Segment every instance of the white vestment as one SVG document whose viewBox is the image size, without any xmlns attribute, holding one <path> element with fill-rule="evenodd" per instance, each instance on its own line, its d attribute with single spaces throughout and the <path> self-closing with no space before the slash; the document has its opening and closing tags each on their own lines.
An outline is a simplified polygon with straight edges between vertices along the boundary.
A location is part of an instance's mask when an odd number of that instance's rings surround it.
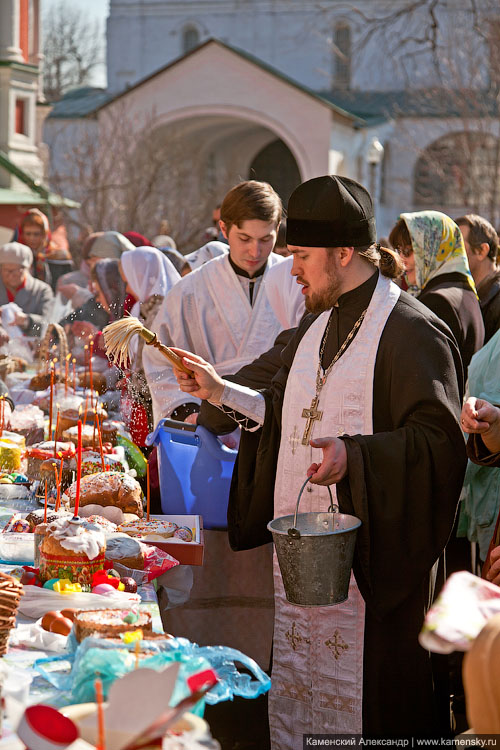
<svg viewBox="0 0 500 750">
<path fill-rule="evenodd" d="M 232 268 L 227 254 L 215 258 L 181 279 L 167 294 L 152 325 L 162 343 L 191 351 L 213 364 L 221 375 L 232 374 L 270 348 L 282 327 L 272 309 L 266 291 L 266 278 L 270 268 L 284 259 L 271 252 L 263 278 L 258 279 L 259 283 L 256 298 L 252 307 L 238 277 Z M 196 398 L 182 392 L 179 388 L 171 367 L 160 352 L 152 347 L 144 347 L 143 365 L 152 396 L 155 425 L 163 417 L 169 416 L 178 406 L 189 401 L 198 402 Z"/>
<path fill-rule="evenodd" d="M 282 257 L 271 253 L 265 273 L 255 280 L 253 308 L 247 294 L 250 279 L 235 275 L 226 254 L 210 261 L 181 279 L 167 295 L 151 327 L 163 343 L 192 351 L 215 365 L 219 374 L 232 374 L 270 348 L 282 328 L 270 305 L 265 286 L 270 267 L 282 262 Z M 272 550 L 270 544 L 251 550 L 236 553 L 230 550 L 226 531 L 205 530 L 205 566 L 193 568 L 194 582 L 189 601 L 183 606 L 164 612 L 164 623 L 169 632 L 178 633 L 201 645 L 225 645 L 239 649 L 256 660 L 264 669 L 268 669 L 272 642 L 273 614 Z M 185 402 L 198 400 L 179 390 L 170 367 L 161 354 L 151 347 L 144 347 L 143 363 L 153 399 L 155 423 Z"/>
<path fill-rule="evenodd" d="M 348 599 L 344 603 L 329 607 L 298 607 L 287 602 L 278 563 L 274 555 L 275 615 L 272 685 L 269 702 L 269 716 L 273 750 L 302 750 L 304 733 L 362 733 L 363 644 L 364 640 L 364 602 L 352 575 Z M 323 412 L 321 421 L 315 421 L 312 436 L 316 438 L 346 434 L 373 434 L 372 407 L 375 362 L 381 334 L 400 293 L 399 288 L 385 277 L 380 276 L 363 322 L 355 338 L 334 366 L 321 392 L 318 408 Z M 294 513 L 297 496 L 310 463 L 322 461 L 322 451 L 301 444 L 306 423 L 301 411 L 310 406 L 314 393 L 319 351 L 330 313 L 320 315 L 303 337 L 295 355 L 285 391 L 282 416 L 282 429 L 275 488 L 275 518 Z M 327 488 L 309 484 L 302 496 L 299 513 L 326 511 L 330 503 Z"/>
<path fill-rule="evenodd" d="M 269 300 L 275 314 L 284 329 L 289 329 L 297 326 L 305 311 L 305 298 L 302 292 L 302 286 L 298 284 L 295 277 L 291 275 L 291 271 L 294 258 L 290 256 L 285 258 L 283 262 L 274 266 L 269 271 L 266 280 L 266 287 Z"/>
</svg>

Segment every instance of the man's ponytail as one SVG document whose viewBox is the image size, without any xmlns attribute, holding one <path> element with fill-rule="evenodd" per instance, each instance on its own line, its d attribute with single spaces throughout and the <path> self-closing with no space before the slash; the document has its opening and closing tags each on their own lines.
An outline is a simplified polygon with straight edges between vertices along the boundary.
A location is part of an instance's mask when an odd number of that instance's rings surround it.
<svg viewBox="0 0 500 750">
<path fill-rule="evenodd" d="M 383 247 L 379 244 L 375 244 L 365 248 L 357 248 L 359 255 L 374 265 L 378 267 L 381 273 L 385 276 L 391 279 L 396 279 L 402 276 L 404 269 L 403 263 L 398 253 L 390 248 Z"/>
</svg>

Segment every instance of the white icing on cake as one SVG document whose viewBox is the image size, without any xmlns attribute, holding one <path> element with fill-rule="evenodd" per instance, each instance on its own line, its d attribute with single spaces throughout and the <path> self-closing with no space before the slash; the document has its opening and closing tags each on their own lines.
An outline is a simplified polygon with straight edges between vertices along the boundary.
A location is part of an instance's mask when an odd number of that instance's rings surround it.
<svg viewBox="0 0 500 750">
<path fill-rule="evenodd" d="M 121 524 L 118 528 L 117 531 L 126 533 L 132 536 L 167 538 L 172 536 L 177 527 L 177 525 L 169 521 L 163 521 L 156 519 L 151 519 L 150 521 L 144 520 L 139 520 Z"/>
<path fill-rule="evenodd" d="M 96 558 L 105 546 L 105 533 L 101 530 L 87 528 L 81 520 L 76 522 L 71 518 L 63 518 L 52 522 L 49 526 L 48 533 L 59 542 L 62 547 L 71 551 L 85 554 L 89 560 Z"/>
</svg>

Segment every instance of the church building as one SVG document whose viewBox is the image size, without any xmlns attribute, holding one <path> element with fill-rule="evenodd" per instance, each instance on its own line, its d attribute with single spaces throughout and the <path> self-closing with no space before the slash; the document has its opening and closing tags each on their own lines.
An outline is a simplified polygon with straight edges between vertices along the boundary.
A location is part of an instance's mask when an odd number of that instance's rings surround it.
<svg viewBox="0 0 500 750">
<path fill-rule="evenodd" d="M 471 9 L 475 4 L 462 0 L 450 4 L 437 3 L 437 38 L 431 39 L 429 10 L 425 1 L 405 15 L 406 0 L 390 3 L 368 0 L 347 3 L 331 0 L 195 0 L 111 0 L 107 28 L 107 90 L 90 88 L 72 91 L 55 105 L 45 124 L 44 139 L 51 149 L 51 172 L 72 198 L 82 201 L 81 179 L 72 179 L 70 150 L 83 139 L 96 139 L 121 128 L 136 126 L 137 150 L 152 148 L 160 161 L 168 144 L 182 155 L 197 154 L 188 175 L 169 166 L 168 186 L 189 185 L 189 200 L 194 205 L 216 204 L 231 185 L 244 178 L 270 180 L 285 202 L 297 183 L 328 172 L 346 175 L 366 184 L 375 198 L 379 231 L 386 236 L 400 212 L 435 208 L 456 216 L 468 211 L 478 212 L 499 223 L 500 153 L 498 103 L 500 58 L 496 50 L 500 44 L 500 13 L 492 0 L 482 2 L 481 39 L 463 33 L 457 46 L 456 28 L 472 28 Z M 470 55 L 469 45 L 483 53 Z M 166 195 L 165 212 L 172 213 Z"/>
</svg>

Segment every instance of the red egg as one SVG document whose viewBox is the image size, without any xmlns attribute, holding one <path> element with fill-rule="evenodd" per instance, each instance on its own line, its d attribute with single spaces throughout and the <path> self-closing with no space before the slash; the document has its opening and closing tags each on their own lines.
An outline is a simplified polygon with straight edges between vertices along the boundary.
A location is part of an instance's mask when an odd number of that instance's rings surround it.
<svg viewBox="0 0 500 750">
<path fill-rule="evenodd" d="M 130 593 L 136 593 L 137 591 L 137 584 L 135 580 L 131 577 L 123 577 L 121 581 L 123 583 L 124 587 L 124 591 Z"/>
<path fill-rule="evenodd" d="M 61 619 L 61 613 L 56 611 L 48 611 L 43 617 L 41 623 L 42 628 L 46 630 L 46 631 L 50 631 L 50 627 L 53 621 L 57 619 Z"/>
<path fill-rule="evenodd" d="M 75 615 L 79 610 L 74 608 L 73 608 L 68 608 L 61 610 L 61 615 L 65 618 L 70 619 L 73 623 Z"/>
<path fill-rule="evenodd" d="M 73 625 L 72 621 L 68 618 L 64 617 L 60 617 L 52 621 L 50 628 L 50 632 L 60 634 L 64 636 L 69 635 Z"/>
</svg>

